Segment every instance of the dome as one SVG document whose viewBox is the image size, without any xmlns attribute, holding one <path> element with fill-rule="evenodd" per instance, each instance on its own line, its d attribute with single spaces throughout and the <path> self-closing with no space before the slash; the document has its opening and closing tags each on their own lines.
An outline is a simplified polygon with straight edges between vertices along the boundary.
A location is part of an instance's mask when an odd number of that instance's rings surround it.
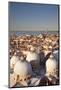
<svg viewBox="0 0 61 90">
<path fill-rule="evenodd" d="M 20 76 L 18 77 L 25 78 L 28 76 L 31 76 L 32 74 L 32 68 L 30 63 L 25 60 L 24 61 L 22 57 L 21 59 L 23 60 L 19 60 L 15 65 L 14 70 L 15 75 L 16 74 Z"/>
<path fill-rule="evenodd" d="M 12 58 L 10 60 L 10 68 L 13 69 L 15 64 L 16 64 L 19 59 L 19 57 L 17 56 L 12 56 Z"/>
</svg>

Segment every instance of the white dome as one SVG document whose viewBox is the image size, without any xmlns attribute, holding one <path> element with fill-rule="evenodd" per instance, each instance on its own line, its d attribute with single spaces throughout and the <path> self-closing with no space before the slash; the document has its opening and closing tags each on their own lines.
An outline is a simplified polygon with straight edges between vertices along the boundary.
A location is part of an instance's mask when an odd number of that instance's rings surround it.
<svg viewBox="0 0 61 90">
<path fill-rule="evenodd" d="M 32 71 L 31 64 L 29 62 L 25 61 L 18 61 L 15 66 L 14 69 L 14 73 L 15 73 L 21 77 L 27 77 L 28 75 L 32 75 Z"/>
<path fill-rule="evenodd" d="M 19 59 L 19 57 L 17 56 L 12 56 L 12 58 L 10 60 L 10 68 L 12 68 L 13 69 L 15 64 L 16 64 Z"/>
<path fill-rule="evenodd" d="M 51 54 L 50 58 L 46 61 L 46 73 L 50 75 L 54 75 L 53 76 L 57 75 L 57 72 L 58 66 L 57 62 Z"/>
</svg>

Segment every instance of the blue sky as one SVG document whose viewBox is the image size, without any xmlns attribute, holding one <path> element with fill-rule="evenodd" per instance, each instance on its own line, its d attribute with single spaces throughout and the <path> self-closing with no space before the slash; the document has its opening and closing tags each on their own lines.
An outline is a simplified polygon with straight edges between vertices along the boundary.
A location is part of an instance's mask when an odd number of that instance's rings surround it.
<svg viewBox="0 0 61 90">
<path fill-rule="evenodd" d="M 45 30 L 53 31 L 57 31 L 58 29 L 58 6 L 56 5 L 49 5 L 37 4 L 23 3 L 18 3 L 13 2 L 9 3 L 9 26 L 10 30 L 15 31 L 26 31 L 31 30 L 29 31 L 34 31 L 38 30 L 39 31 L 44 31 L 42 30 L 46 31 Z"/>
</svg>

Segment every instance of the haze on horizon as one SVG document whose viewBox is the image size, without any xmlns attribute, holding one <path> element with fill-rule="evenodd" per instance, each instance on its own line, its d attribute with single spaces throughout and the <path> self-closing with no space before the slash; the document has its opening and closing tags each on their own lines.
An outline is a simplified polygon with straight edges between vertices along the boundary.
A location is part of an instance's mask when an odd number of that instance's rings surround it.
<svg viewBox="0 0 61 90">
<path fill-rule="evenodd" d="M 47 31 L 45 30 L 50 31 L 58 31 L 58 5 L 53 5 L 41 4 L 37 4 L 25 3 L 21 3 L 9 2 L 9 30 L 12 31 Z"/>
</svg>

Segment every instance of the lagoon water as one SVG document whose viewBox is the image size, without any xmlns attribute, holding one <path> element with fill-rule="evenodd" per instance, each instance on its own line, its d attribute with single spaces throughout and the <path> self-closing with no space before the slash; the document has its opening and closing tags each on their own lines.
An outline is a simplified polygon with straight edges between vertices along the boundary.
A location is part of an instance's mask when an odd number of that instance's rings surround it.
<svg viewBox="0 0 61 90">
<path fill-rule="evenodd" d="M 14 31 L 16 32 L 12 31 L 8 34 L 13 35 L 15 33 L 17 35 L 33 35 L 46 34 L 58 34 L 60 32 L 56 31 Z"/>
</svg>

